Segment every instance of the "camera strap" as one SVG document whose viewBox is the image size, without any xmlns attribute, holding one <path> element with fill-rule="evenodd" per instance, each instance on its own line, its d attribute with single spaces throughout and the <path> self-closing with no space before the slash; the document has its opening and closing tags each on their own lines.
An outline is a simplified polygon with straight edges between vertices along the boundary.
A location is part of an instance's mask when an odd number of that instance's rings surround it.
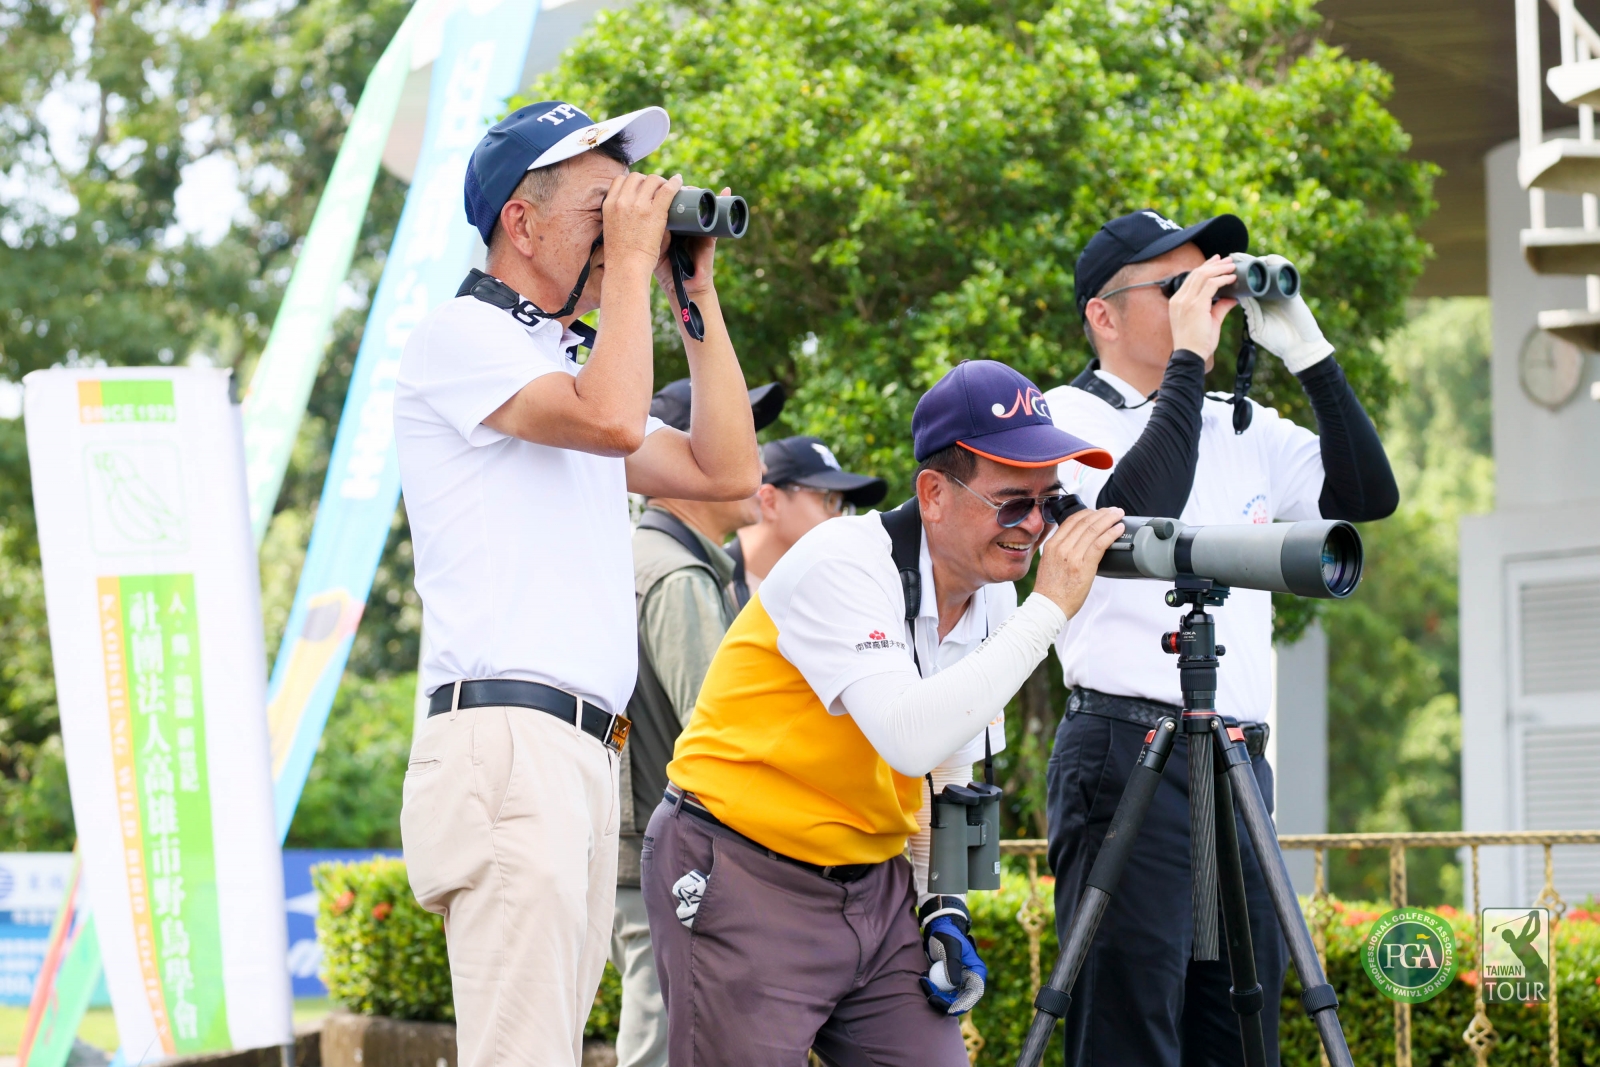
<svg viewBox="0 0 1600 1067">
<path fill-rule="evenodd" d="M 540 320 L 562 318 L 573 312 L 585 288 L 592 269 L 594 254 L 603 243 L 603 234 L 592 243 L 585 265 L 564 306 L 556 311 L 546 311 L 524 298 L 507 284 L 477 268 L 472 268 L 457 290 L 456 297 L 471 296 L 508 312 L 520 323 L 530 326 L 537 325 Z M 579 324 L 574 323 L 572 328 L 581 334 L 589 328 L 578 329 Z"/>
<path fill-rule="evenodd" d="M 1233 392 L 1227 403 L 1233 406 L 1232 422 L 1236 435 L 1243 434 L 1252 423 L 1253 409 L 1248 399 L 1253 380 L 1257 348 L 1246 324 L 1242 331 L 1242 340 L 1236 360 L 1236 372 Z"/>
<path fill-rule="evenodd" d="M 1087 392 L 1110 405 L 1113 409 L 1122 410 L 1129 407 L 1126 399 L 1122 393 L 1094 372 L 1101 368 L 1098 357 L 1092 359 L 1082 372 L 1068 384 L 1072 387 Z M 1159 394 L 1159 389 L 1134 407 L 1142 407 L 1156 399 Z"/>
</svg>

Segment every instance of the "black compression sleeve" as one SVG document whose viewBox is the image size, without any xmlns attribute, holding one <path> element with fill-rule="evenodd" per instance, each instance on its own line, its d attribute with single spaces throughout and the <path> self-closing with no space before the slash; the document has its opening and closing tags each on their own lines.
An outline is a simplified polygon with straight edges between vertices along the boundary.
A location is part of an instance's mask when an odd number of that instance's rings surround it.
<svg viewBox="0 0 1600 1067">
<path fill-rule="evenodd" d="M 1099 507 L 1118 506 L 1131 515 L 1178 517 L 1182 513 L 1192 488 L 1197 464 L 1205 370 L 1204 360 L 1193 352 L 1179 349 L 1170 358 L 1149 421 L 1137 441 L 1121 459 L 1096 500 Z"/>
<path fill-rule="evenodd" d="M 1317 419 L 1325 480 L 1319 503 L 1322 517 L 1357 522 L 1380 520 L 1392 514 L 1399 504 L 1399 491 L 1389 462 L 1374 425 L 1348 383 L 1336 360 L 1329 356 L 1298 375 Z"/>
</svg>

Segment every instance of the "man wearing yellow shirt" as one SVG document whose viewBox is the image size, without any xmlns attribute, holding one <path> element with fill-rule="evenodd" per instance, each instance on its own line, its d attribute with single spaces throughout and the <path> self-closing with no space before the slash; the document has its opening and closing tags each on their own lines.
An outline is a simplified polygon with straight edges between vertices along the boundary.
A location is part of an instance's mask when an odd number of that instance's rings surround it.
<svg viewBox="0 0 1600 1067">
<path fill-rule="evenodd" d="M 1118 509 L 1069 513 L 1055 470 L 1063 459 L 1109 466 L 1109 455 L 1055 427 L 1037 387 L 1000 362 L 970 361 L 956 367 L 920 400 L 912 420 L 917 497 L 893 512 L 835 519 L 808 533 L 778 562 L 725 636 L 704 681 L 691 722 L 677 742 L 666 795 L 652 817 L 643 844 L 642 885 L 669 1023 L 669 1061 L 676 1067 L 794 1067 L 811 1048 L 832 1067 L 963 1067 L 967 1062 L 956 1019 L 982 995 L 985 970 L 968 936 L 965 901 L 926 892 L 928 791 L 970 781 L 972 763 L 1004 744 L 1002 710 L 1083 602 L 1104 549 L 1122 531 Z M 1013 587 L 1044 543 L 1034 594 L 1019 608 Z"/>
</svg>

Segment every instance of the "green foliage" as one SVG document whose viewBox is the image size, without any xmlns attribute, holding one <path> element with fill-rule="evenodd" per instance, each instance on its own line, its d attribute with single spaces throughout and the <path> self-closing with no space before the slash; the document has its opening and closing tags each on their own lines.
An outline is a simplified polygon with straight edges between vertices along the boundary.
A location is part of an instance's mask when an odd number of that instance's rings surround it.
<svg viewBox="0 0 1600 1067">
<path fill-rule="evenodd" d="M 1090 0 L 998 4 L 975 0 L 825 0 L 821 4 L 643 1 L 621 12 L 602 12 L 557 71 L 531 88 L 526 99 L 565 98 L 605 115 L 660 103 L 674 116 L 674 134 L 648 165 L 707 186 L 731 185 L 752 202 L 751 233 L 721 256 L 718 285 L 749 377 L 778 376 L 796 387 L 784 420 L 791 430 L 823 434 L 848 464 L 883 474 L 903 493 L 912 461 L 906 428 L 920 392 L 962 358 L 1002 358 L 1047 387 L 1066 381 L 1088 358 L 1071 292 L 1073 258 L 1104 220 L 1150 205 L 1186 220 L 1232 210 L 1248 221 L 1258 248 L 1282 251 L 1304 266 L 1311 300 L 1358 391 L 1381 410 L 1392 384 L 1372 344 L 1402 321 L 1404 298 L 1427 253 L 1412 224 L 1430 209 L 1431 167 L 1405 158 L 1410 140 L 1382 106 L 1390 88 L 1385 74 L 1313 41 L 1318 20 L 1307 0 L 1225 0 L 1182 7 L 1152 0 L 1108 5 Z M 1269 359 L 1256 395 L 1299 419 L 1309 414 L 1302 392 L 1280 365 Z"/>
<path fill-rule="evenodd" d="M 1393 518 L 1364 526 L 1368 565 L 1363 587 L 1348 601 L 1330 605 L 1323 617 L 1330 641 L 1330 831 L 1447 830 L 1460 827 L 1459 764 L 1460 745 L 1457 580 L 1457 530 L 1460 517 L 1492 507 L 1494 474 L 1489 432 L 1489 309 L 1487 300 L 1463 299 L 1420 304 L 1410 322 L 1380 346 L 1400 387 L 1388 411 L 1386 444 L 1402 493 L 1402 506 Z M 1410 898 L 1424 902 L 1461 900 L 1460 868 L 1446 851 L 1422 850 L 1411 857 Z M 1331 859 L 1330 874 L 1334 891 L 1352 896 L 1387 892 L 1387 866 L 1380 854 L 1344 852 Z"/>
<path fill-rule="evenodd" d="M 377 857 L 358 864 L 325 863 L 313 868 L 313 883 L 318 896 L 317 933 L 323 956 L 322 978 L 332 998 L 357 1013 L 413 1020 L 442 1021 L 455 1018 L 442 918 L 422 909 L 413 896 L 403 860 Z"/>
<path fill-rule="evenodd" d="M 384 681 L 371 681 L 347 673 L 340 686 L 286 841 L 287 848 L 400 848 L 399 819 L 404 779 L 410 748 L 416 688 L 416 674 L 403 674 Z"/>
<path fill-rule="evenodd" d="M 370 861 L 349 864 L 327 863 L 313 869 L 313 881 L 318 897 L 317 932 L 324 955 L 322 976 L 332 998 L 356 1013 L 426 1021 L 451 1021 L 454 1017 L 452 990 L 442 919 L 420 908 L 411 892 L 403 860 L 376 856 Z M 608 962 L 584 1034 L 615 1042 L 621 1003 L 620 977 Z"/>
</svg>

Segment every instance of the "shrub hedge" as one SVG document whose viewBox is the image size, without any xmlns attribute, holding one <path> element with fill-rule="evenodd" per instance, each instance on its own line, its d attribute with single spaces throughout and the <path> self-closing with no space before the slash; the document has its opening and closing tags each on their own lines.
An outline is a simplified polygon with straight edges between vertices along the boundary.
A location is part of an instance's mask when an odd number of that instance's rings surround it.
<svg viewBox="0 0 1600 1067">
<path fill-rule="evenodd" d="M 318 931 L 324 954 L 323 977 L 332 997 L 356 1012 L 422 1020 L 453 1019 L 450 981 L 440 918 L 422 910 L 411 896 L 403 861 L 378 858 L 364 863 L 321 865 L 313 874 L 319 897 Z M 1032 1017 L 1029 954 L 1025 932 L 1015 919 L 1027 898 L 1026 876 L 1008 870 L 1001 891 L 971 895 L 976 943 L 990 970 L 990 986 L 971 1018 L 984 1040 L 980 1065 L 1012 1064 Z M 1359 963 L 1360 944 L 1387 904 L 1334 902 L 1335 916 L 1329 932 L 1328 959 L 1330 978 L 1341 1000 L 1340 1014 L 1356 1063 L 1393 1063 L 1393 1006 L 1369 983 Z M 1556 931 L 1560 995 L 1561 1063 L 1575 1067 L 1600 1067 L 1600 914 L 1574 908 Z M 1453 923 L 1460 948 L 1458 978 L 1435 1000 L 1413 1007 L 1413 1050 L 1416 1067 L 1469 1067 L 1475 1061 L 1460 1038 L 1474 1012 L 1473 925 L 1470 918 L 1447 906 L 1434 909 Z M 1499 1067 L 1543 1067 L 1547 1062 L 1547 1015 L 1544 1006 L 1496 1005 L 1487 1009 L 1498 1038 L 1490 1060 Z M 1281 1038 L 1283 1067 L 1320 1067 L 1316 1036 L 1297 1001 L 1300 989 L 1291 969 L 1284 993 Z M 609 963 L 586 1028 L 587 1035 L 614 1041 L 620 1009 L 620 983 Z M 1051 879 L 1042 878 L 1041 970 L 1047 974 L 1056 954 Z M 1061 1039 L 1059 1030 L 1045 1062 L 1059 1061 Z"/>
</svg>

